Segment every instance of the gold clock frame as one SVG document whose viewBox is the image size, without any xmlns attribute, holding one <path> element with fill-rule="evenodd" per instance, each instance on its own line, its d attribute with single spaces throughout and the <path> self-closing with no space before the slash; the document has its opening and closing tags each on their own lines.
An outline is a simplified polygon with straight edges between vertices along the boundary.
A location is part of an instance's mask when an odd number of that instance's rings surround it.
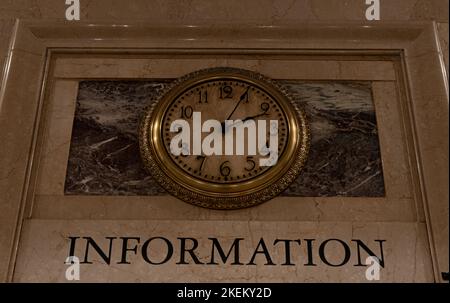
<svg viewBox="0 0 450 303">
<path fill-rule="evenodd" d="M 174 81 L 155 98 L 149 108 L 145 112 L 140 125 L 139 136 L 140 152 L 145 168 L 162 187 L 171 194 L 186 202 L 202 207 L 216 209 L 238 209 L 256 205 L 275 197 L 289 186 L 298 176 L 305 163 L 309 151 L 310 139 L 309 127 L 304 110 L 295 104 L 287 91 L 275 82 L 258 73 L 242 69 L 226 67 L 216 67 L 197 71 L 186 75 Z M 244 81 L 264 89 L 279 103 L 285 114 L 287 119 L 289 134 L 287 145 L 276 165 L 261 175 L 238 184 L 216 184 L 197 179 L 187 174 L 174 163 L 165 149 L 161 129 L 166 110 L 174 99 L 182 92 L 194 85 L 209 80 L 219 80 L 223 78 Z"/>
</svg>

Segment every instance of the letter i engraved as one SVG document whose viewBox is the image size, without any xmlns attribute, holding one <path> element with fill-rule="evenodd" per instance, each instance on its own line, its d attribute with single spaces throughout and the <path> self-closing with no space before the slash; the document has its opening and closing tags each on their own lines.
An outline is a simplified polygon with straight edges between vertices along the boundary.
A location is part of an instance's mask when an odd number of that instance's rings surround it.
<svg viewBox="0 0 450 303">
<path fill-rule="evenodd" d="M 79 258 L 75 256 L 75 250 L 76 240 L 80 238 L 78 237 L 69 237 L 70 243 L 69 252 L 69 256 L 66 258 L 65 263 L 68 267 L 66 270 L 65 274 L 66 280 L 71 281 L 76 280 L 76 281 L 80 280 L 80 262 Z"/>
</svg>

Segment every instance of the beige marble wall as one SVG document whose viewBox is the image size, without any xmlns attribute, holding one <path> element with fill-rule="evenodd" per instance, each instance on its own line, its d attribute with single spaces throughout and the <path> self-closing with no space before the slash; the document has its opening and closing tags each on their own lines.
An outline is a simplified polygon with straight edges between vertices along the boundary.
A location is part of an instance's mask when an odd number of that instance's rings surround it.
<svg viewBox="0 0 450 303">
<path fill-rule="evenodd" d="M 364 20 L 365 1 L 357 0 L 295 0 L 291 1 L 279 0 L 253 0 L 247 1 L 235 0 L 219 1 L 197 0 L 186 1 L 174 0 L 81 0 L 81 19 L 114 19 L 125 18 L 151 20 L 169 20 L 175 23 L 183 23 L 195 21 L 216 22 L 243 19 L 275 23 L 281 20 Z M 381 0 L 381 14 L 382 20 L 396 21 L 401 20 L 436 20 L 442 22 L 448 22 L 448 0 Z M 2 0 L 0 6 L 0 18 L 43 18 L 64 19 L 65 0 Z"/>
<path fill-rule="evenodd" d="M 176 24 L 244 22 L 273 25 L 293 21 L 322 21 L 326 22 L 365 21 L 365 0 L 252 0 L 248 1 L 236 0 L 219 1 L 199 0 L 186 1 L 170 0 L 81 0 L 81 21 L 102 21 L 119 22 L 123 20 L 137 20 L 157 22 L 170 22 Z M 397 21 L 407 23 L 416 21 L 433 20 L 437 22 L 446 64 L 448 71 L 448 45 L 449 11 L 448 0 L 383 0 L 381 4 L 381 19 L 378 23 Z M 0 67 L 4 64 L 15 18 L 23 19 L 64 20 L 66 6 L 64 0 L 1 0 L 0 5 Z"/>
</svg>

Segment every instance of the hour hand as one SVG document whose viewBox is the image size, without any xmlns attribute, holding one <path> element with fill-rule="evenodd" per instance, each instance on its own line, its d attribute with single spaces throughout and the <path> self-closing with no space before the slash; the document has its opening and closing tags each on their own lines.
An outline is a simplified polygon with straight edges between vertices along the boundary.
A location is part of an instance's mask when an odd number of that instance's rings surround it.
<svg viewBox="0 0 450 303">
<path fill-rule="evenodd" d="M 264 113 L 260 114 L 252 116 L 247 117 L 242 120 L 242 122 L 244 122 L 248 120 L 252 120 L 259 117 L 268 115 L 267 113 Z"/>
<path fill-rule="evenodd" d="M 252 120 L 259 117 L 268 115 L 267 113 L 263 113 L 261 114 L 260 114 L 252 116 L 247 117 L 241 120 L 243 123 L 249 120 Z M 225 126 L 225 122 L 223 122 L 221 123 L 222 129 L 222 133 L 225 134 L 226 132 Z"/>
<path fill-rule="evenodd" d="M 244 122 L 248 120 L 255 119 L 255 118 L 268 115 L 268 112 L 270 108 L 270 105 L 266 102 L 265 102 L 261 104 L 260 107 L 263 112 L 264 113 L 262 113 L 252 116 L 247 117 L 242 120 Z"/>
</svg>

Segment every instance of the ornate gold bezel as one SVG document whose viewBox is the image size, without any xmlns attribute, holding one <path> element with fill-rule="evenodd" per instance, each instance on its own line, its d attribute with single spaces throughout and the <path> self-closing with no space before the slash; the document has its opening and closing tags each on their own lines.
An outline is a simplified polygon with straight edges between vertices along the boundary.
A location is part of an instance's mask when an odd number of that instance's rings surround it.
<svg viewBox="0 0 450 303">
<path fill-rule="evenodd" d="M 295 104 L 287 91 L 275 82 L 258 73 L 241 69 L 225 67 L 219 67 L 200 70 L 189 74 L 174 81 L 155 98 L 145 113 L 140 124 L 139 141 L 142 160 L 147 170 L 159 184 L 171 194 L 186 202 L 203 207 L 217 209 L 235 209 L 253 206 L 266 201 L 276 196 L 284 190 L 296 179 L 305 163 L 308 154 L 310 137 L 309 128 L 304 110 Z M 166 110 L 174 98 L 189 87 L 203 81 L 212 79 L 217 80 L 222 78 L 239 80 L 248 82 L 263 88 L 275 98 L 282 108 L 288 121 L 289 136 L 287 145 L 277 164 L 266 172 L 250 180 L 236 184 L 224 184 L 210 183 L 190 176 L 173 163 L 165 148 L 161 133 L 161 127 Z"/>
</svg>

